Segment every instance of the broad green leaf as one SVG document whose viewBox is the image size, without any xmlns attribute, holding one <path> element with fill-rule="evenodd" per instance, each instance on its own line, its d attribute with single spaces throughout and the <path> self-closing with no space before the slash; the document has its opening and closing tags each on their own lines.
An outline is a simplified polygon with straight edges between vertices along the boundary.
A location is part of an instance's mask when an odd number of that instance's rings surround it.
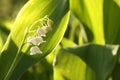
<svg viewBox="0 0 120 80">
<path fill-rule="evenodd" d="M 26 70 L 29 67 L 43 58 L 53 50 L 61 40 L 63 36 L 66 29 L 69 18 L 70 13 L 69 10 L 69 0 L 59 0 L 61 1 L 55 0 L 30 0 L 21 10 L 18 15 L 13 27 L 10 34 L 8 39 L 3 49 L 2 48 L 2 53 L 0 57 L 0 79 L 5 80 L 15 80 L 21 76 Z M 25 35 L 24 35 L 26 27 L 30 27 L 31 24 L 35 21 L 44 17 L 46 15 L 48 15 L 50 19 L 52 19 L 54 22 L 53 27 L 52 25 L 53 30 L 47 35 L 45 39 L 46 41 L 47 42 L 40 46 L 41 51 L 44 53 L 40 55 L 37 55 L 33 56 L 29 55 L 29 48 L 26 49 L 26 46 L 23 45 L 24 48 L 22 49 L 21 45 Z M 22 50 L 21 49 L 23 50 L 19 52 L 18 50 Z M 53 6 L 54 4 L 54 8 Z"/>
<path fill-rule="evenodd" d="M 112 79 L 113 80 L 119 80 L 120 78 L 119 74 L 120 76 L 120 62 L 118 63 L 117 64 L 115 67 L 111 77 Z"/>
<path fill-rule="evenodd" d="M 117 64 L 116 64 L 114 69 L 111 75 L 112 80 L 119 80 L 120 78 L 119 74 L 120 76 L 120 50 L 117 52 L 119 53 L 118 58 Z"/>
<path fill-rule="evenodd" d="M 85 26 L 86 27 L 87 25 L 88 30 L 92 32 L 94 37 L 94 41 L 95 43 L 104 44 L 104 43 L 111 44 L 115 43 L 119 44 L 120 42 L 120 37 L 119 33 L 120 27 L 120 14 L 119 16 L 120 12 L 120 1 L 118 0 L 73 0 L 75 1 L 71 0 L 70 1 L 70 8 L 73 13 Z M 88 36 L 90 36 L 90 35 L 87 30 Z"/>
<path fill-rule="evenodd" d="M 111 73 L 114 67 L 116 62 L 118 46 L 112 45 L 105 45 L 107 46 L 92 44 L 87 44 L 89 45 L 75 47 L 73 48 L 66 48 L 61 50 L 58 54 L 56 58 L 55 68 L 54 70 L 56 74 L 55 75 L 55 79 L 61 78 L 58 80 L 64 80 L 66 78 L 68 80 L 106 80 L 107 78 Z M 86 70 L 89 66 L 93 71 L 91 72 L 90 68 L 88 71 Z M 86 76 L 85 73 L 89 73 L 88 74 L 90 78 L 86 79 L 87 78 L 87 74 Z M 92 73 L 94 70 L 95 74 Z M 96 78 L 97 79 L 92 79 L 92 78 Z M 85 63 L 87 64 L 85 67 Z M 96 77 L 93 77 L 94 76 Z"/>
<path fill-rule="evenodd" d="M 70 0 L 70 8 L 72 12 L 84 25 L 88 27 L 88 31 L 89 30 L 93 33 L 93 37 L 94 37 L 93 41 L 96 43 L 104 44 L 105 43 L 104 38 L 103 22 L 103 12 L 102 14 L 103 8 L 103 0 Z M 88 36 L 90 35 L 88 32 Z"/>
<path fill-rule="evenodd" d="M 83 60 L 76 55 L 67 51 L 63 49 L 61 49 L 58 53 L 55 60 L 54 65 L 54 80 L 96 80 L 95 78 L 95 74 L 93 70 L 92 71 L 90 67 L 88 67 L 88 66 Z"/>
<path fill-rule="evenodd" d="M 120 42 L 120 34 L 119 36 L 120 32 L 120 21 L 119 23 L 120 19 L 120 0 L 104 0 L 104 6 L 103 4 L 104 8 L 103 12 L 104 14 L 104 18 L 103 16 L 104 20 L 104 27 L 105 31 L 104 29 L 105 35 L 106 43 L 111 44 L 115 43 L 119 44 Z"/>
</svg>

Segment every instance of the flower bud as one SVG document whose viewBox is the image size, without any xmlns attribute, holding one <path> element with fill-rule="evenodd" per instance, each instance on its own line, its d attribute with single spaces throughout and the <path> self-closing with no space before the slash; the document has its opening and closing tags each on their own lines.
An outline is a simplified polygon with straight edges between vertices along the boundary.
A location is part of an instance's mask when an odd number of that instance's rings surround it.
<svg viewBox="0 0 120 80">
<path fill-rule="evenodd" d="M 50 19 L 47 20 L 47 24 L 50 28 L 53 24 L 53 21 Z"/>
</svg>

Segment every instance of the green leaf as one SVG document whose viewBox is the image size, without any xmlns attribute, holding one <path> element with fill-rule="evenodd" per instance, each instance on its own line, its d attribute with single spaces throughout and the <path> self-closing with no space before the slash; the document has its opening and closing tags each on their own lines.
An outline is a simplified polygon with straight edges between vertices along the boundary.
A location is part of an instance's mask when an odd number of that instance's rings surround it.
<svg viewBox="0 0 120 80">
<path fill-rule="evenodd" d="M 112 79 L 113 80 L 119 80 L 120 78 L 119 74 L 120 76 L 120 62 L 118 62 L 115 67 L 111 77 Z"/>
<path fill-rule="evenodd" d="M 119 23 L 120 19 L 120 14 L 119 16 L 120 12 L 120 1 L 118 0 L 105 0 L 104 3 L 103 7 L 104 5 L 104 12 L 103 10 L 104 16 L 104 29 L 105 35 L 106 43 L 111 44 L 115 43 L 120 44 L 120 34 L 119 36 L 120 32 L 119 33 L 120 29 L 120 21 Z"/>
<path fill-rule="evenodd" d="M 71 0 L 70 1 L 70 8 L 73 14 L 83 23 L 86 30 L 87 36 L 88 34 L 89 39 L 91 38 L 90 36 L 92 35 L 94 37 L 93 42 L 101 44 L 106 44 L 104 43 L 111 44 L 115 43 L 119 44 L 120 42 L 120 37 L 119 33 L 120 35 L 119 29 L 120 31 L 120 14 L 119 16 L 120 12 L 120 1 L 118 0 L 73 0 L 75 1 Z M 90 32 L 92 34 L 89 34 Z M 89 30 L 89 33 L 88 32 Z"/>
<path fill-rule="evenodd" d="M 102 10 L 103 12 L 103 5 L 102 7 L 103 1 L 104 0 L 73 0 L 75 1 L 71 0 L 70 1 L 70 8 L 73 14 L 86 26 L 87 26 L 89 31 L 90 31 L 94 38 L 93 41 L 96 43 L 104 44 L 105 43 L 104 38 L 103 22 L 103 15 Z M 88 36 L 90 36 L 90 34 L 88 32 L 87 30 Z"/>
<path fill-rule="evenodd" d="M 118 46 L 112 45 L 105 45 L 107 46 L 92 44 L 87 44 L 89 45 L 80 46 L 72 48 L 69 48 L 61 49 L 56 58 L 56 60 L 54 64 L 55 64 L 55 70 L 54 68 L 55 76 L 55 80 L 85 80 L 106 80 L 108 76 L 109 76 L 113 69 L 115 65 L 117 56 Z M 89 76 L 90 78 L 87 77 Z M 95 75 L 94 73 L 95 71 Z M 87 78 L 89 79 L 86 79 Z"/>
<path fill-rule="evenodd" d="M 80 58 L 76 55 L 69 52 L 64 49 L 61 49 L 58 53 L 55 60 L 54 65 L 54 80 L 95 80 L 95 74 L 93 70 Z"/>
<path fill-rule="evenodd" d="M 55 0 L 30 0 L 21 10 L 18 15 L 13 27 L 10 34 L 8 39 L 3 49 L 2 48 L 2 53 L 0 57 L 0 79 L 5 80 L 15 80 L 19 78 L 27 69 L 29 67 L 35 63 L 42 59 L 48 54 L 58 45 L 62 38 L 66 29 L 68 22 L 70 13 L 69 10 L 69 0 L 59 0 L 61 1 Z M 29 51 L 28 47 L 26 50 L 26 46 L 23 45 L 22 42 L 25 37 L 24 36 L 26 35 L 24 35 L 26 27 L 30 27 L 31 24 L 35 21 L 44 17 L 46 15 L 48 15 L 50 19 L 52 19 L 54 22 L 53 27 L 52 25 L 53 30 L 47 35 L 45 39 L 46 39 L 46 43 L 45 43 L 39 47 L 43 53 L 44 54 L 38 55 L 33 56 L 29 55 Z M 23 46 L 24 48 L 21 47 Z M 54 4 L 54 8 L 53 6 Z M 21 50 L 22 48 L 22 52 Z"/>
</svg>

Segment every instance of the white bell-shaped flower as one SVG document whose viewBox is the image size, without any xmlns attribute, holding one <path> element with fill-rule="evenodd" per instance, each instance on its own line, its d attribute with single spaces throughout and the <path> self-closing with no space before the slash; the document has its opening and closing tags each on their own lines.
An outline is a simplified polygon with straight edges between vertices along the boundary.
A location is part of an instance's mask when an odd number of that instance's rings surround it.
<svg viewBox="0 0 120 80">
<path fill-rule="evenodd" d="M 39 27 L 37 32 L 38 36 L 44 36 L 45 38 L 46 34 L 47 33 L 52 31 L 52 28 L 48 26 L 44 26 L 40 28 Z"/>
<path fill-rule="evenodd" d="M 38 28 L 37 32 L 38 36 L 44 36 L 45 38 L 46 34 L 46 31 L 42 28 Z"/>
<path fill-rule="evenodd" d="M 41 54 L 42 54 L 42 51 L 36 46 L 34 46 L 30 48 L 30 55 Z"/>
<path fill-rule="evenodd" d="M 43 38 L 39 36 L 36 37 L 32 36 L 33 37 L 28 37 L 27 42 L 28 43 L 35 45 L 39 45 L 47 41 L 43 41 Z"/>
</svg>

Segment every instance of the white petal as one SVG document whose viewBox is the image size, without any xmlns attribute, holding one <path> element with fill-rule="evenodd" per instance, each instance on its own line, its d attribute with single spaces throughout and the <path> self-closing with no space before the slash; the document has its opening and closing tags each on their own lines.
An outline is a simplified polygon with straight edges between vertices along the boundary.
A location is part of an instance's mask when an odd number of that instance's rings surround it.
<svg viewBox="0 0 120 80">
<path fill-rule="evenodd" d="M 30 41 L 35 37 L 31 36 L 27 38 L 27 43 L 28 43 L 32 42 Z"/>
<path fill-rule="evenodd" d="M 27 41 L 27 42 L 32 44 L 35 45 L 39 45 L 43 43 L 44 42 L 46 41 L 43 41 L 42 37 L 29 37 Z"/>
<path fill-rule="evenodd" d="M 46 36 L 46 32 L 43 28 L 39 28 L 37 31 L 38 36 L 44 36 L 45 37 Z"/>
<path fill-rule="evenodd" d="M 40 28 L 38 28 L 37 32 L 38 36 L 44 36 L 45 37 L 47 35 L 45 34 L 52 31 L 52 28 L 48 26 L 44 26 Z"/>
<path fill-rule="evenodd" d="M 32 47 L 31 46 L 30 53 L 31 51 L 30 55 L 41 54 L 43 52 L 36 46 Z"/>
</svg>

